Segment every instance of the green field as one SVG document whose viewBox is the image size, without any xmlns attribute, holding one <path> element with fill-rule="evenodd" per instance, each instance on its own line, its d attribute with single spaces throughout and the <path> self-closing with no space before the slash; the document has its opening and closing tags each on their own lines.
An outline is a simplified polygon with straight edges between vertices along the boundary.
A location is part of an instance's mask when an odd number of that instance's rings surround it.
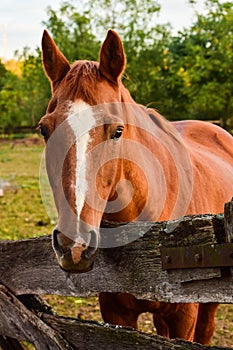
<svg viewBox="0 0 233 350">
<path fill-rule="evenodd" d="M 50 233 L 55 225 L 47 215 L 41 199 L 39 185 L 39 169 L 41 157 L 43 150 L 43 144 L 40 137 L 36 136 L 32 138 L 24 140 L 6 141 L 0 140 L 0 181 L 4 180 L 9 182 L 11 186 L 5 190 L 4 196 L 0 198 L 0 239 L 5 240 L 12 240 L 26 238 Z M 101 320 L 97 298 L 93 297 L 84 299 L 78 298 L 51 296 L 43 296 L 54 308 L 59 314 L 68 316 L 79 317 L 86 319 Z M 216 329 L 212 345 L 227 346 L 233 346 L 233 305 L 221 305 L 218 310 L 216 321 Z M 151 320 L 151 314 L 140 315 L 140 330 L 148 332 L 154 332 Z"/>
</svg>

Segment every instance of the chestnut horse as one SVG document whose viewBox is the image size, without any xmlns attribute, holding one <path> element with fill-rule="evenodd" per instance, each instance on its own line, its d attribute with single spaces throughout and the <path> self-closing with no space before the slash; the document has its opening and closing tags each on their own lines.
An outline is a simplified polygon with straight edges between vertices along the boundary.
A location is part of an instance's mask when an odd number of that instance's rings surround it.
<svg viewBox="0 0 233 350">
<path fill-rule="evenodd" d="M 53 232 L 53 246 L 60 266 L 64 271 L 82 273 L 92 269 L 97 249 L 101 244 L 99 229 L 103 219 L 119 222 L 167 220 L 184 215 L 223 212 L 225 203 L 231 199 L 233 192 L 233 138 L 221 128 L 208 123 L 195 121 L 168 122 L 156 112 L 136 104 L 120 80 L 126 64 L 126 60 L 122 43 L 116 32 L 110 29 L 101 48 L 99 62 L 85 61 L 77 61 L 71 65 L 60 51 L 46 30 L 42 40 L 43 66 L 52 86 L 52 96 L 45 114 L 40 121 L 39 125 L 46 142 L 46 167 L 58 214 L 58 222 Z M 100 293 L 99 299 L 102 316 L 105 322 L 137 328 L 137 320 L 140 313 L 151 311 L 158 334 L 172 338 L 180 338 L 205 344 L 209 344 L 214 328 L 214 317 L 217 307 L 215 303 L 205 304 L 183 303 L 175 304 L 135 299 L 134 295 L 122 293 Z M 109 245 L 116 246 L 110 239 Z"/>
</svg>

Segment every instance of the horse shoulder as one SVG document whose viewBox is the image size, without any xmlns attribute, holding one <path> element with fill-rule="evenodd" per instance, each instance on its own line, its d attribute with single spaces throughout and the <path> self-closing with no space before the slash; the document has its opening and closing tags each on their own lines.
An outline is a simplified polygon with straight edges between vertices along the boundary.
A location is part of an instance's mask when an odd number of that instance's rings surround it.
<svg viewBox="0 0 233 350">
<path fill-rule="evenodd" d="M 198 214 L 210 212 L 213 213 L 218 213 L 223 211 L 224 205 L 225 202 L 229 201 L 233 194 L 233 186 L 232 182 L 233 174 L 233 137 L 223 129 L 217 126 L 207 122 L 197 121 L 182 121 L 173 123 L 176 129 L 182 138 L 189 152 L 193 169 L 194 181 L 193 185 L 191 205 L 188 211 L 188 214 Z"/>
</svg>

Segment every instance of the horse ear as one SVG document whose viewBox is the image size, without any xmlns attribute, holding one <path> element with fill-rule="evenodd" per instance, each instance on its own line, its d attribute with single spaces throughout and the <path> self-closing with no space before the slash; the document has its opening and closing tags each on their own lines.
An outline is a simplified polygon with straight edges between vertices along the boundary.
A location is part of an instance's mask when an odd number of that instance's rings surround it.
<svg viewBox="0 0 233 350">
<path fill-rule="evenodd" d="M 126 59 L 124 51 L 123 45 L 119 36 L 115 31 L 109 30 L 106 38 L 101 48 L 100 53 L 100 62 L 99 67 L 100 73 L 112 82 L 117 83 L 121 75 L 124 70 L 126 63 Z"/>
<path fill-rule="evenodd" d="M 69 63 L 65 57 L 58 48 L 55 43 L 46 30 L 45 29 L 43 34 L 42 41 L 42 53 L 43 65 L 46 73 L 52 84 L 53 89 L 55 88 L 56 84 L 60 82 L 64 77 L 67 73 L 69 71 L 70 67 Z"/>
</svg>

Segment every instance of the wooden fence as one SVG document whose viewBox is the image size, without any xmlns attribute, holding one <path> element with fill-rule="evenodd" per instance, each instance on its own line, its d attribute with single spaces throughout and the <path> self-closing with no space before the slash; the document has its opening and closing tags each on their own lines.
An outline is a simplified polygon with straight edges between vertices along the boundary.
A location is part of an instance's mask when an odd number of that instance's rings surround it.
<svg viewBox="0 0 233 350">
<path fill-rule="evenodd" d="M 15 134 L 28 134 L 37 132 L 37 125 L 35 126 L 15 126 L 9 127 L 11 126 L 6 127 L 0 126 L 0 134 L 4 135 Z"/>
<path fill-rule="evenodd" d="M 84 274 L 72 274 L 64 272 L 59 268 L 51 246 L 51 237 L 47 236 L 19 241 L 0 241 L 0 346 L 3 350 L 22 349 L 18 340 L 26 340 L 34 345 L 36 349 L 80 349 L 132 350 L 143 349 L 198 349 L 203 350 L 211 348 L 179 340 L 170 340 L 154 335 L 148 335 L 122 327 L 115 327 L 95 322 L 59 317 L 53 313 L 51 309 L 44 305 L 38 295 L 43 294 L 54 294 L 66 296 L 85 296 L 96 295 L 99 291 L 132 293 L 138 298 L 164 301 L 169 302 L 205 302 L 233 303 L 233 283 L 232 268 L 233 264 L 232 219 L 233 206 L 231 201 L 227 207 L 225 215 L 210 215 L 192 216 L 166 223 L 131 223 L 127 225 L 127 233 L 146 232 L 142 237 L 126 245 L 116 248 L 100 249 L 92 271 Z M 187 255 L 187 251 L 195 257 L 189 261 L 191 267 L 173 268 L 173 253 L 178 253 L 181 258 Z M 121 235 L 125 235 L 125 226 L 121 226 Z M 213 252 L 209 260 L 208 249 L 212 248 Z M 226 258 L 226 263 L 221 259 L 222 251 Z M 213 350 L 229 348 L 212 347 Z M 182 264 L 187 264 L 184 258 Z M 172 266 L 166 268 L 167 264 Z"/>
</svg>

